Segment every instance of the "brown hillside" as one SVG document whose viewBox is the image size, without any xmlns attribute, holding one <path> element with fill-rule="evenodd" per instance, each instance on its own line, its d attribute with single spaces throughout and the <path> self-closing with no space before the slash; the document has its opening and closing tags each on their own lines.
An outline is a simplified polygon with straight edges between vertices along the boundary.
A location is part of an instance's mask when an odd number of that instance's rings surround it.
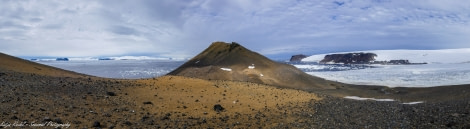
<svg viewBox="0 0 470 129">
<path fill-rule="evenodd" d="M 290 89 L 282 89 L 255 83 L 197 79 L 178 76 L 165 76 L 157 78 L 132 80 L 109 79 L 96 77 L 86 78 L 79 74 L 43 65 L 3 54 L 0 57 L 0 101 L 0 119 L 3 123 L 0 128 L 7 128 L 15 122 L 22 122 L 25 128 L 34 128 L 31 123 L 40 124 L 49 122 L 55 125 L 38 125 L 38 128 L 176 128 L 284 128 L 298 126 L 309 126 L 312 122 L 310 118 L 314 112 L 314 108 L 310 108 L 311 103 L 316 103 L 323 99 L 316 95 L 308 92 Z M 224 109 L 214 109 L 218 105 Z"/>
<path fill-rule="evenodd" d="M 15 57 L 2 53 L 0 53 L 0 69 L 6 70 L 10 70 L 18 72 L 27 73 L 31 73 L 35 74 L 52 76 L 59 77 L 82 77 L 87 76 L 82 74 L 81 74 L 70 71 L 65 70 L 53 67 L 22 59 Z"/>
<path fill-rule="evenodd" d="M 291 65 L 275 62 L 255 52 L 253 52 L 236 43 L 215 42 L 205 50 L 175 70 L 169 73 L 169 75 L 175 75 L 205 79 L 214 80 L 225 80 L 242 81 L 258 83 L 272 85 L 281 87 L 308 90 L 317 89 L 331 88 L 329 83 L 333 83 L 320 78 L 309 75 Z"/>
</svg>

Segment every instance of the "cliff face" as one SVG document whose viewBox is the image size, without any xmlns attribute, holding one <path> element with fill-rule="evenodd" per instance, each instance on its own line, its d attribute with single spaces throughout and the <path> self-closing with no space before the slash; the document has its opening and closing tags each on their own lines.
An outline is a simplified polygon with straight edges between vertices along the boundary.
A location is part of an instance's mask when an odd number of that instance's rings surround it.
<svg viewBox="0 0 470 129">
<path fill-rule="evenodd" d="M 331 62 L 335 63 L 354 64 L 364 64 L 369 63 L 375 60 L 375 57 L 377 57 L 377 55 L 373 53 L 347 53 L 345 54 L 336 54 L 326 55 L 323 60 L 320 61 L 320 63 L 327 63 Z"/>
<path fill-rule="evenodd" d="M 169 73 L 169 75 L 173 75 L 191 77 L 212 80 L 221 80 L 244 81 L 271 85 L 288 88 L 302 89 L 329 88 L 329 81 L 316 77 L 314 77 L 305 73 L 291 65 L 275 62 L 255 52 L 250 51 L 237 43 L 233 43 L 215 42 L 205 50 L 175 70 Z"/>
<path fill-rule="evenodd" d="M 307 57 L 306 55 L 300 54 L 298 55 L 293 55 L 290 60 L 290 62 L 299 62 L 303 59 Z"/>
</svg>

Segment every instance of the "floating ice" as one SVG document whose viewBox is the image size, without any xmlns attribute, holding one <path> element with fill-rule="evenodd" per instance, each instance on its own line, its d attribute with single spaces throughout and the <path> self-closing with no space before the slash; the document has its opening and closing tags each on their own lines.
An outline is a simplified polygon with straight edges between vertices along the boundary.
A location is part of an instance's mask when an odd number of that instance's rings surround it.
<svg viewBox="0 0 470 129">
<path fill-rule="evenodd" d="M 322 65 L 314 64 L 310 65 L 306 64 L 298 65 L 293 65 L 309 74 L 329 80 L 358 85 L 379 85 L 391 87 L 432 87 L 436 86 L 449 85 L 470 84 L 469 76 L 470 78 L 470 63 L 453 63 L 451 64 L 435 64 L 413 65 L 371 65 L 370 69 L 368 67 L 353 69 L 355 68 L 349 68 L 342 66 Z"/>
</svg>

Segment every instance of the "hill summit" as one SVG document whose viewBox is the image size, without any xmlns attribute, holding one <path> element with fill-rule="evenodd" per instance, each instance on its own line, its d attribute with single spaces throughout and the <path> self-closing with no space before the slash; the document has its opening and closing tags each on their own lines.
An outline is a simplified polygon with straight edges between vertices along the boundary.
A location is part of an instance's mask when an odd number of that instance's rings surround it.
<svg viewBox="0 0 470 129">
<path fill-rule="evenodd" d="M 191 77 L 212 80 L 219 80 L 242 81 L 272 85 L 285 88 L 303 89 L 304 90 L 329 88 L 329 81 L 309 75 L 291 65 L 275 62 L 255 52 L 249 50 L 237 43 L 214 42 L 209 47 L 199 54 L 191 59 L 175 70 L 169 73 L 169 75 L 173 75 Z"/>
</svg>

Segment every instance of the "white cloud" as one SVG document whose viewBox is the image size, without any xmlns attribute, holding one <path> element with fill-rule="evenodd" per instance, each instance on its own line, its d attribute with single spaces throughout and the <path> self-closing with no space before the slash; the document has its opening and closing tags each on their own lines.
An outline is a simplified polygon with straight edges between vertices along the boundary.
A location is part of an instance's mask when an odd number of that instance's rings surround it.
<svg viewBox="0 0 470 129">
<path fill-rule="evenodd" d="M 437 1 L 429 0 L 408 1 L 402 0 L 375 0 L 353 1 L 320 0 L 298 1 L 264 0 L 259 1 L 241 0 L 228 1 L 210 0 L 196 0 L 192 1 L 172 0 L 153 1 L 149 0 L 135 1 L 65 1 L 4 1 L 0 6 L 0 52 L 21 56 L 88 56 L 142 54 L 166 56 L 191 57 L 203 50 L 213 41 L 234 41 L 263 54 L 296 53 L 311 53 L 311 51 L 327 51 L 377 49 L 429 49 L 470 47 L 470 32 L 468 28 L 470 21 L 470 3 L 463 0 Z"/>
</svg>

